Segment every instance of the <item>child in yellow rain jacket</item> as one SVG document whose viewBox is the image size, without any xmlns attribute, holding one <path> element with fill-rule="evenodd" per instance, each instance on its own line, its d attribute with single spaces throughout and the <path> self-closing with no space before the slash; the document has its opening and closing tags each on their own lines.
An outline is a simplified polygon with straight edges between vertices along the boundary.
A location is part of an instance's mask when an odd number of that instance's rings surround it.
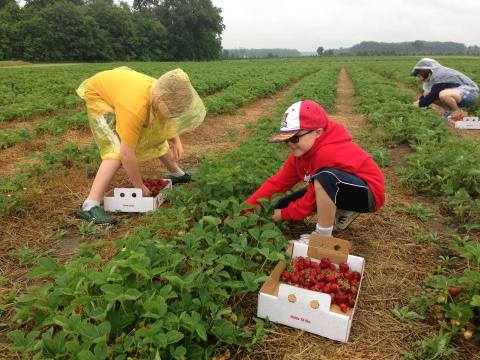
<svg viewBox="0 0 480 360">
<path fill-rule="evenodd" d="M 191 180 L 190 175 L 181 169 L 177 163 L 182 158 L 183 148 L 179 135 L 195 128 L 203 121 L 206 113 L 204 105 L 192 86 L 186 73 L 179 69 L 170 71 L 161 76 L 158 80 L 125 67 L 101 72 L 84 81 L 77 90 L 78 95 L 85 99 L 90 127 L 100 151 L 102 160 L 87 198 L 76 212 L 76 217 L 99 224 L 116 224 L 115 219 L 104 212 L 100 205 L 106 190 L 117 170 L 122 166 L 134 187 L 141 188 L 144 196 L 150 196 L 150 191 L 143 182 L 138 161 L 159 158 L 169 171 L 173 184 L 185 183 Z"/>
</svg>

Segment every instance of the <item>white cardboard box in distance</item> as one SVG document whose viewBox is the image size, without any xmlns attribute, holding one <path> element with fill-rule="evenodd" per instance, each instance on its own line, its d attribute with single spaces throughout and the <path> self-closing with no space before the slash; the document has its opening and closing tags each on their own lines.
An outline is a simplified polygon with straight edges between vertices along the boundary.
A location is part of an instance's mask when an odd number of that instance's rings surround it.
<svg viewBox="0 0 480 360">
<path fill-rule="evenodd" d="M 165 200 L 166 196 L 163 190 L 172 188 L 172 183 L 170 179 L 163 179 L 168 181 L 168 185 L 157 195 L 154 197 L 142 197 L 142 189 L 138 188 L 115 188 L 112 197 L 106 196 L 104 198 L 104 207 L 105 211 L 114 212 L 118 211 L 123 212 L 146 212 L 154 210 L 160 206 Z"/>
<path fill-rule="evenodd" d="M 271 274 L 271 279 L 264 283 L 258 295 L 258 301 L 257 316 L 261 318 L 267 318 L 271 321 L 303 330 L 338 341 L 347 342 L 348 340 L 363 278 L 364 258 L 348 254 L 351 245 L 348 241 L 331 237 L 325 237 L 312 232 L 308 244 L 296 240 L 289 250 L 292 258 L 309 256 L 313 261 L 319 260 L 323 257 L 327 257 L 335 264 L 346 262 L 352 271 L 358 271 L 362 276 L 358 286 L 358 290 L 354 308 L 349 310 L 344 314 L 337 305 L 331 305 L 331 295 L 286 284 L 280 282 L 280 277 L 286 266 L 285 262 L 280 261 L 273 270 Z M 310 305 L 313 300 L 317 300 L 319 307 L 315 308 Z M 289 295 L 294 295 L 295 302 L 289 301 Z"/>
<path fill-rule="evenodd" d="M 480 121 L 478 117 L 464 117 L 462 120 L 458 121 L 454 121 L 449 118 L 448 120 L 448 124 L 453 127 L 455 128 L 462 129 L 480 129 Z"/>
</svg>

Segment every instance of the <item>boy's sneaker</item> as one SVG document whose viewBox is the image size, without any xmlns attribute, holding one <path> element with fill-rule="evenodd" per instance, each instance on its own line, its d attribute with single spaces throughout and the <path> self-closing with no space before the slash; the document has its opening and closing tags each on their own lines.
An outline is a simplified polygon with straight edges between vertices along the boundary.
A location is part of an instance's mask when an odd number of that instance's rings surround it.
<svg viewBox="0 0 480 360">
<path fill-rule="evenodd" d="M 337 209 L 336 214 L 334 225 L 334 229 L 332 230 L 345 230 L 353 221 L 355 219 L 360 215 L 360 213 L 352 211 Z"/>
<path fill-rule="evenodd" d="M 189 173 L 185 172 L 185 174 L 181 176 L 169 175 L 165 178 L 173 180 L 172 181 L 172 185 L 183 184 L 188 183 L 192 181 L 191 175 Z"/>
<path fill-rule="evenodd" d="M 93 223 L 97 225 L 113 225 L 117 223 L 117 220 L 104 212 L 105 211 L 98 206 L 93 207 L 87 211 L 82 209 L 81 205 L 80 208 L 75 211 L 75 217 L 86 220 Z"/>
</svg>

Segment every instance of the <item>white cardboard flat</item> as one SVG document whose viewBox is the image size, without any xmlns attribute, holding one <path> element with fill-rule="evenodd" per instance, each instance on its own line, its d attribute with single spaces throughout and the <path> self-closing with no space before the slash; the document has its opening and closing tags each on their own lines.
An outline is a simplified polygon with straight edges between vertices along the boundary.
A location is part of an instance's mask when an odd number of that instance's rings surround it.
<svg viewBox="0 0 480 360">
<path fill-rule="evenodd" d="M 123 212 L 138 212 L 142 213 L 154 210 L 160 206 L 165 201 L 166 197 L 163 190 L 172 188 L 172 183 L 170 179 L 166 179 L 169 183 L 156 197 L 142 197 L 142 189 L 138 188 L 114 188 L 113 197 L 104 196 L 104 207 L 105 211 L 114 212 L 118 211 Z"/>
<path fill-rule="evenodd" d="M 480 129 L 480 121 L 478 117 L 464 117 L 462 120 L 458 121 L 454 121 L 449 118 L 448 119 L 448 124 L 453 127 L 455 128 L 462 129 Z"/>
<path fill-rule="evenodd" d="M 303 330 L 338 341 L 347 342 L 349 337 L 351 327 L 363 278 L 364 258 L 352 255 L 343 254 L 351 270 L 360 272 L 362 277 L 358 285 L 358 291 L 354 308 L 344 313 L 335 305 L 331 306 L 331 297 L 327 294 L 281 283 L 280 276 L 286 265 L 283 261 L 279 262 L 272 272 L 271 279 L 262 286 L 258 296 L 257 316 L 261 318 L 267 318 L 271 321 Z M 327 249 L 315 249 L 308 244 L 294 241 L 292 252 L 292 258 L 310 256 L 313 261 L 320 261 L 311 256 L 312 251 L 322 250 L 331 251 Z M 318 240 L 327 240 L 331 242 L 336 240 L 347 244 L 345 240 L 324 237 L 317 234 L 311 234 Z M 310 304 L 312 300 L 317 300 L 318 309 L 313 308 Z M 288 297 L 294 295 L 296 301 L 292 303 Z"/>
</svg>

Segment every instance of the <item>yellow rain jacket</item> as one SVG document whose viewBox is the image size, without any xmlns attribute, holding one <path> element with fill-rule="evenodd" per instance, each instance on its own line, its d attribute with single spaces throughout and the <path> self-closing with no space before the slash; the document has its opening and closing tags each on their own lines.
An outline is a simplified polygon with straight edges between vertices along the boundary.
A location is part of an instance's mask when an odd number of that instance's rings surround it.
<svg viewBox="0 0 480 360">
<path fill-rule="evenodd" d="M 134 148 L 137 158 L 142 161 L 159 157 L 167 153 L 169 149 L 168 140 L 178 135 L 192 130 L 201 124 L 205 118 L 206 110 L 199 96 L 192 86 L 186 73 L 179 69 L 170 71 L 161 76 L 158 80 L 125 67 L 121 67 L 111 70 L 103 71 L 84 81 L 77 90 L 77 94 L 86 101 L 90 128 L 99 147 L 102 159 L 120 159 L 120 142 L 124 142 L 127 146 Z M 152 106 L 152 100 L 158 105 L 156 112 Z M 150 121 L 151 114 L 154 120 Z"/>
</svg>

